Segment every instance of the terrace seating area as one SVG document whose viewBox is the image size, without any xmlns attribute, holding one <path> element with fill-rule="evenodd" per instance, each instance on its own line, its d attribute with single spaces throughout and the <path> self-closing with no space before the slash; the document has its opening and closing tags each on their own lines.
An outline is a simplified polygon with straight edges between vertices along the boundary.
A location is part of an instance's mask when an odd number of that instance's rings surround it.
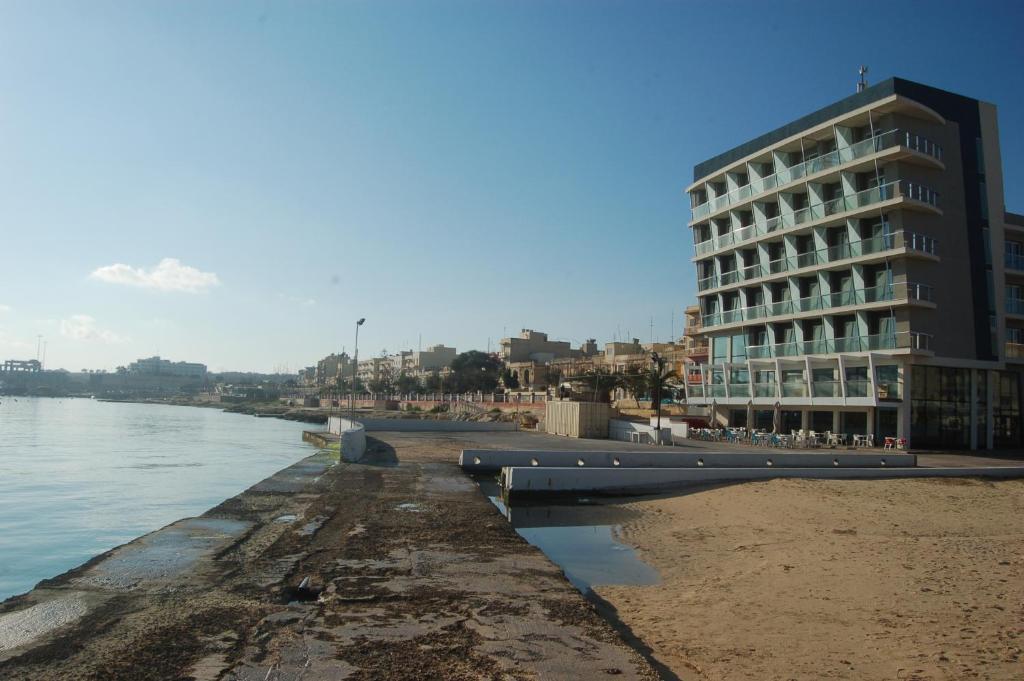
<svg viewBox="0 0 1024 681">
<path fill-rule="evenodd" d="M 836 433 L 830 431 L 818 432 L 811 430 L 792 430 L 789 434 L 769 432 L 763 429 L 749 429 L 742 427 L 730 428 L 694 428 L 689 430 L 688 438 L 710 442 L 719 442 L 757 447 L 814 449 L 843 447 L 848 449 L 875 448 L 876 444 L 873 434 L 858 434 Z M 905 438 L 885 437 L 884 450 L 908 450 L 909 444 Z"/>
</svg>

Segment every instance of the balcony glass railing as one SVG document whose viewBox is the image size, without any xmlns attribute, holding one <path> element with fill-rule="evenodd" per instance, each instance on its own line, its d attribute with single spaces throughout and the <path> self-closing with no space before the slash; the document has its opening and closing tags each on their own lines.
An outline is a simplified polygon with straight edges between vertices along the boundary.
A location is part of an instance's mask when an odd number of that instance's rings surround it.
<svg viewBox="0 0 1024 681">
<path fill-rule="evenodd" d="M 896 349 L 930 350 L 931 335 L 918 332 L 898 332 L 858 336 L 839 337 L 831 339 L 819 339 L 801 342 L 787 342 L 775 344 L 748 345 L 746 350 L 748 359 L 765 359 L 795 356 L 861 352 Z"/>
<path fill-rule="evenodd" d="M 901 399 L 901 389 L 899 381 L 895 380 L 896 381 L 876 381 L 876 391 L 878 399 L 889 400 L 897 400 Z"/>
<path fill-rule="evenodd" d="M 841 213 L 854 210 L 892 199 L 903 197 L 926 203 L 937 208 L 939 197 L 938 193 L 922 185 L 902 180 L 897 180 L 887 184 L 861 191 L 851 195 L 838 197 L 822 204 L 816 204 L 785 215 L 775 217 L 760 225 L 756 224 L 722 234 L 694 245 L 697 256 L 706 254 L 727 246 L 747 242 L 775 231 L 793 228 L 803 224 Z M 928 238 L 917 234 L 917 240 L 906 244 L 907 247 L 929 253 Z"/>
<path fill-rule="evenodd" d="M 767 382 L 763 383 L 754 383 L 754 397 L 775 397 L 777 393 L 777 387 L 776 383 Z"/>
<path fill-rule="evenodd" d="M 865 379 L 857 379 L 849 380 L 846 381 L 846 397 L 867 397 L 868 395 L 870 384 L 869 380 Z"/>
<path fill-rule="evenodd" d="M 709 384 L 707 387 L 707 395 L 710 397 L 724 397 L 726 396 L 724 384 Z"/>
<path fill-rule="evenodd" d="M 1014 298 L 1006 298 L 1006 312 L 1009 314 L 1024 315 L 1024 299 Z"/>
<path fill-rule="evenodd" d="M 842 397 L 842 390 L 840 381 L 814 381 L 812 385 L 814 397 Z"/>
<path fill-rule="evenodd" d="M 750 387 L 748 383 L 729 383 L 729 393 L 731 397 L 750 397 Z"/>
<path fill-rule="evenodd" d="M 781 385 L 781 393 L 782 397 L 807 397 L 807 385 L 803 382 L 783 382 Z"/>
<path fill-rule="evenodd" d="M 933 289 L 930 285 L 915 283 L 898 282 L 860 289 L 850 289 L 822 295 L 818 294 L 793 300 L 786 300 L 740 308 L 734 308 L 720 313 L 714 312 L 703 316 L 702 323 L 705 328 L 746 321 L 751 321 L 763 318 L 832 309 L 849 306 L 882 302 L 910 300 L 933 302 Z"/>
<path fill-rule="evenodd" d="M 1024 271 L 1024 255 L 1007 252 L 1004 255 L 1004 263 L 1006 268 L 1022 271 Z"/>
<path fill-rule="evenodd" d="M 762 178 L 752 178 L 750 183 L 725 194 L 707 200 L 691 208 L 694 221 L 726 207 L 742 203 L 753 197 L 782 185 L 825 170 L 831 169 L 886 149 L 900 145 L 942 161 L 942 148 L 926 138 L 909 131 L 894 129 L 874 136 L 851 145 L 808 160 L 788 168 L 783 168 L 773 175 Z"/>
</svg>

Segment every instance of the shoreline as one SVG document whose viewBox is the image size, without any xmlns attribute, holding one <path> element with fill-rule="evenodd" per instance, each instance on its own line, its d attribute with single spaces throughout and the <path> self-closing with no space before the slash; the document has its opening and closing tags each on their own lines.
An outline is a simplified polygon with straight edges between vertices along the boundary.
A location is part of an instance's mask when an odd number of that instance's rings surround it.
<svg viewBox="0 0 1024 681">
<path fill-rule="evenodd" d="M 597 593 L 633 633 L 649 646 L 653 656 L 681 677 L 707 679 L 760 678 L 917 679 L 1014 678 L 1024 660 L 1024 559 L 1024 481 L 965 478 L 872 481 L 780 480 L 725 485 L 629 502 L 639 518 L 623 525 L 619 536 L 662 576 L 661 584 L 650 586 L 599 586 Z"/>
<path fill-rule="evenodd" d="M 113 549 L 0 604 L 0 677 L 38 681 L 53 679 L 265 678 L 273 669 L 282 675 L 303 670 L 328 677 L 416 679 L 429 677 L 478 678 L 525 670 L 541 676 L 567 677 L 581 671 L 591 677 L 609 674 L 634 679 L 658 678 L 651 667 L 568 581 L 559 568 L 517 534 L 456 464 L 456 444 L 441 435 L 383 433 L 373 439 L 365 464 L 338 463 L 321 449 L 194 518 L 186 518 Z M 11 631 L 35 631 L 31 640 L 12 638 Z M 4 651 L 3 636 L 21 646 Z"/>
</svg>

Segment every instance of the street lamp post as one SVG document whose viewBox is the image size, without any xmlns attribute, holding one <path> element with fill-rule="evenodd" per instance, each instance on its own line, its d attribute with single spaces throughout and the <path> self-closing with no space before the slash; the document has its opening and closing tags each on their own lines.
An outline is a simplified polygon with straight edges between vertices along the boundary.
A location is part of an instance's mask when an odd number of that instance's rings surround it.
<svg viewBox="0 0 1024 681">
<path fill-rule="evenodd" d="M 358 343 L 359 327 L 365 322 L 365 318 L 361 318 L 357 320 L 355 330 L 355 345 L 353 363 L 352 383 L 350 393 L 350 420 L 354 420 L 354 399 L 358 367 Z"/>
<path fill-rule="evenodd" d="M 657 424 L 656 428 L 658 444 L 661 444 L 661 383 L 662 367 L 664 363 L 664 359 L 656 352 L 652 352 L 651 358 L 655 365 L 654 386 L 654 396 L 656 403 Z"/>
</svg>

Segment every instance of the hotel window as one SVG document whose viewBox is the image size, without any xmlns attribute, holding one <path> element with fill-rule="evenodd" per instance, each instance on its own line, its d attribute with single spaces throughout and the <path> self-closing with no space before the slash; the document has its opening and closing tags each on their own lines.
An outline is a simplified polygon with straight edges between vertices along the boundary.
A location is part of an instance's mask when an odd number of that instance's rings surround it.
<svg viewBox="0 0 1024 681">
<path fill-rule="evenodd" d="M 970 376 L 971 370 L 917 365 L 912 367 L 911 388 L 912 397 L 911 420 L 911 442 L 916 446 L 947 448 L 964 448 L 969 446 L 971 422 L 971 405 Z"/>
<path fill-rule="evenodd" d="M 1016 447 L 1020 445 L 1021 437 L 1021 417 L 1020 388 L 1018 374 L 1014 372 L 1001 371 L 996 374 L 997 378 L 994 388 L 993 414 L 994 446 L 998 448 L 1003 447 Z"/>
<path fill-rule="evenodd" d="M 721 336 L 723 337 L 714 337 L 712 340 L 712 364 L 721 364 L 728 361 L 728 337 Z"/>
<path fill-rule="evenodd" d="M 732 335 L 732 362 L 745 362 L 747 358 L 746 343 L 746 338 L 745 334 Z"/>
</svg>

